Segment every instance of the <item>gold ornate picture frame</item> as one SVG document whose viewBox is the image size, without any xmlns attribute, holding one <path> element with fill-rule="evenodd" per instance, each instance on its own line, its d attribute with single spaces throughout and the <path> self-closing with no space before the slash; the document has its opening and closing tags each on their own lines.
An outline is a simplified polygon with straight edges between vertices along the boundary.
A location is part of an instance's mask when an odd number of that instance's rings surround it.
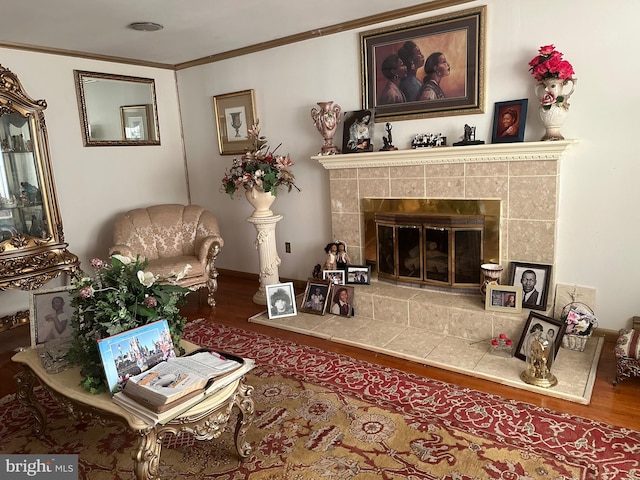
<svg viewBox="0 0 640 480">
<path fill-rule="evenodd" d="M 256 121 L 254 94 L 253 89 L 213 96 L 215 118 L 216 118 L 219 152 L 223 155 L 230 155 L 243 154 L 252 147 L 248 137 L 248 130 Z"/>
<path fill-rule="evenodd" d="M 426 19 L 382 28 L 361 33 L 362 108 L 375 110 L 375 122 L 445 116 L 483 113 L 485 109 L 485 69 L 486 5 Z M 444 97 L 428 100 L 420 100 L 419 92 L 415 98 L 406 98 L 398 86 L 393 87 L 389 67 L 391 63 L 395 64 L 401 55 L 406 57 L 401 49 L 407 42 L 411 42 L 420 49 L 423 57 L 422 64 L 416 66 L 415 78 L 423 86 L 429 79 L 424 66 L 431 56 L 435 59 L 444 56 L 450 68 L 448 75 L 442 77 L 439 87 Z M 390 89 L 394 90 L 397 95 L 385 95 Z"/>
</svg>

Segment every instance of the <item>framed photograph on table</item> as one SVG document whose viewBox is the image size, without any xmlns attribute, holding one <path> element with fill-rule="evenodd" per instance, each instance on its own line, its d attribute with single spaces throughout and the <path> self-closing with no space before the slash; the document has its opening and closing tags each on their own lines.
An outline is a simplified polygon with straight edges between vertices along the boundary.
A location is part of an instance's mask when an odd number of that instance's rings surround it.
<svg viewBox="0 0 640 480">
<path fill-rule="evenodd" d="M 514 355 L 522 360 L 526 360 L 528 342 L 531 335 L 541 331 L 543 337 L 548 339 L 554 346 L 554 359 L 562 343 L 562 337 L 565 333 L 566 325 L 564 321 L 545 316 L 535 312 L 530 312 L 520 339 L 515 351 Z"/>
<path fill-rule="evenodd" d="M 71 324 L 71 320 L 73 313 L 73 308 L 70 306 L 72 286 L 65 286 L 61 287 L 32 291 L 30 297 L 30 320 L 31 346 L 33 347 L 53 340 L 66 339 L 71 339 L 73 331 Z"/>
<path fill-rule="evenodd" d="M 371 276 L 371 267 L 368 265 L 348 265 L 346 268 L 346 284 L 370 284 Z"/>
<path fill-rule="evenodd" d="M 293 282 L 288 282 L 279 284 L 267 285 L 265 287 L 267 299 L 267 309 L 269 319 L 274 319 L 292 316 L 296 316 L 297 312 Z"/>
<path fill-rule="evenodd" d="M 153 108 L 150 104 L 147 105 L 125 106 L 120 106 L 123 140 L 145 141 L 150 139 L 150 133 L 152 130 Z"/>
<path fill-rule="evenodd" d="M 547 306 L 548 293 L 550 288 L 551 274 L 552 266 L 547 264 L 539 264 L 516 262 L 511 262 L 510 267 L 509 284 L 513 286 L 521 285 L 523 290 L 522 301 L 522 307 L 537 310 L 546 310 Z"/>
<path fill-rule="evenodd" d="M 214 96 L 214 110 L 216 119 L 219 150 L 222 155 L 231 155 L 242 154 L 252 147 L 248 137 L 248 130 L 256 121 L 254 94 L 254 90 L 246 90 L 232 93 Z"/>
<path fill-rule="evenodd" d="M 522 142 L 524 137 L 528 100 L 525 99 L 500 102 L 495 103 L 493 122 L 492 139 L 492 143 L 501 143 Z"/>
<path fill-rule="evenodd" d="M 376 122 L 432 117 L 483 113 L 485 100 L 485 63 L 486 5 L 417 21 L 385 27 L 360 33 L 363 109 L 374 109 Z"/>
<path fill-rule="evenodd" d="M 328 302 L 332 283 L 328 280 L 324 280 L 309 278 L 307 284 L 300 308 L 300 311 L 313 314 L 324 315 Z"/>
<path fill-rule="evenodd" d="M 516 286 L 502 285 L 490 283 L 486 287 L 485 310 L 507 313 L 518 313 L 522 311 L 522 286 Z"/>
</svg>

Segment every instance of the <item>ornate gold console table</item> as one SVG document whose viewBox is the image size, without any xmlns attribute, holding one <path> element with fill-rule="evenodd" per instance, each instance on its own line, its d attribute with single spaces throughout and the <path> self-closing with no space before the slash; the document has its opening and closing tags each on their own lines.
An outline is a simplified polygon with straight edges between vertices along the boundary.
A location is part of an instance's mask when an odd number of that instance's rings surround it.
<svg viewBox="0 0 640 480">
<path fill-rule="evenodd" d="M 79 385 L 82 378 L 78 367 L 54 374 L 48 373 L 43 366 L 36 349 L 28 349 L 13 355 L 12 360 L 23 367 L 23 371 L 15 375 L 18 386 L 18 399 L 33 415 L 35 420 L 34 434 L 39 435 L 45 432 L 47 421 L 46 414 L 34 395 L 33 388 L 37 380 L 51 394 L 58 404 L 76 418 L 86 420 L 93 420 L 103 425 L 115 422 L 126 425 L 138 435 L 137 447 L 132 451 L 134 473 L 138 480 L 154 480 L 159 478 L 159 463 L 163 437 L 168 434 L 190 433 L 198 440 L 210 440 L 219 436 L 228 424 L 234 406 L 238 408 L 239 413 L 235 428 L 235 445 L 240 458 L 244 460 L 251 454 L 251 447 L 245 440 L 247 431 L 253 420 L 254 413 L 253 388 L 245 383 L 244 377 L 236 381 L 199 403 L 183 414 L 165 424 L 149 425 L 140 418 L 113 403 L 110 393 L 94 395 L 86 391 Z M 188 352 L 197 349 L 196 345 L 183 341 L 182 344 Z"/>
</svg>

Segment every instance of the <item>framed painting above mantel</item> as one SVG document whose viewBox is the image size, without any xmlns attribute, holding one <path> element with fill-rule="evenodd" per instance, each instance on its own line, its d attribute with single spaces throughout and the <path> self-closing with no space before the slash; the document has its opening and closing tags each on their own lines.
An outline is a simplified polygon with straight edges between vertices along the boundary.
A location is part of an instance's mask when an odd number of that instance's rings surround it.
<svg viewBox="0 0 640 480">
<path fill-rule="evenodd" d="M 440 15 L 439 16 L 360 33 L 361 51 L 362 98 L 363 109 L 375 109 L 375 122 L 468 114 L 483 113 L 485 108 L 485 62 L 486 6 Z"/>
</svg>

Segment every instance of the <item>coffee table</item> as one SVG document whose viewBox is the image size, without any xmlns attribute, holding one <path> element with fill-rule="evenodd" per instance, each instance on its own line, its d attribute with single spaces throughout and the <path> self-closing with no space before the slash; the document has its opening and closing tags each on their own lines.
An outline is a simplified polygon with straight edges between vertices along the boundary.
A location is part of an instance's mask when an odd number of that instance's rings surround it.
<svg viewBox="0 0 640 480">
<path fill-rule="evenodd" d="M 192 434 L 196 440 L 210 440 L 219 436 L 228 424 L 234 405 L 239 411 L 234 434 L 235 445 L 241 461 L 249 457 L 252 448 L 245 439 L 254 417 L 253 387 L 246 384 L 244 377 L 235 381 L 218 392 L 200 402 L 184 413 L 165 424 L 150 425 L 134 414 L 113 403 L 109 392 L 95 395 L 84 390 L 80 385 L 82 378 L 79 367 L 72 368 L 59 373 L 48 373 L 43 366 L 36 349 L 31 348 L 20 352 L 12 357 L 12 361 L 20 364 L 24 369 L 15 376 L 18 387 L 17 400 L 32 413 L 35 419 L 34 434 L 41 435 L 46 431 L 47 421 L 45 412 L 34 394 L 33 388 L 37 381 L 50 393 L 57 403 L 75 418 L 85 420 L 92 420 L 103 425 L 114 423 L 122 423 L 138 435 L 137 447 L 132 451 L 133 467 L 137 480 L 155 480 L 159 478 L 159 463 L 163 437 L 170 433 L 177 435 L 183 433 Z M 200 347 L 189 342 L 181 342 L 187 353 Z"/>
</svg>

